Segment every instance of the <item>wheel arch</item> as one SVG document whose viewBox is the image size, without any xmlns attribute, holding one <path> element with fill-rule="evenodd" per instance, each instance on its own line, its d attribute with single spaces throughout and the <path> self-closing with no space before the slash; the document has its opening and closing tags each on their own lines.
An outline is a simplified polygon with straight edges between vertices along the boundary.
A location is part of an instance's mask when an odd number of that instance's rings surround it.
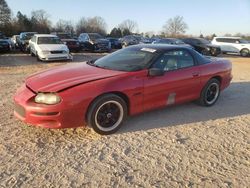
<svg viewBox="0 0 250 188">
<path fill-rule="evenodd" d="M 240 52 L 244 51 L 242 50 L 248 50 L 246 51 L 250 52 L 250 49 L 245 47 L 241 49 Z"/>
<path fill-rule="evenodd" d="M 212 76 L 214 77 L 210 78 L 210 80 L 213 79 L 217 79 L 220 83 L 221 85 L 222 81 L 222 77 L 218 75 L 216 76 Z"/>
</svg>

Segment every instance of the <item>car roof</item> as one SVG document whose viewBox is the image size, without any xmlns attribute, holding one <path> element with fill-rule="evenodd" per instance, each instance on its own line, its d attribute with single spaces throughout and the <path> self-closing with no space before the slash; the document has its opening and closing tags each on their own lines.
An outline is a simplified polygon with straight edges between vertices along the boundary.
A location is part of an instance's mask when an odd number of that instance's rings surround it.
<svg viewBox="0 0 250 188">
<path fill-rule="evenodd" d="M 232 39 L 241 39 L 241 37 L 213 37 L 215 38 L 219 38 Z"/>
<path fill-rule="evenodd" d="M 169 50 L 182 49 L 186 49 L 190 50 L 190 48 L 183 46 L 177 45 L 161 44 L 138 44 L 140 45 L 135 45 L 127 47 L 127 48 L 134 49 L 139 49 L 146 48 L 153 49 L 160 52 L 163 51 Z"/>
<path fill-rule="evenodd" d="M 48 34 L 36 34 L 33 36 L 42 37 L 58 37 L 56 35 Z"/>
</svg>

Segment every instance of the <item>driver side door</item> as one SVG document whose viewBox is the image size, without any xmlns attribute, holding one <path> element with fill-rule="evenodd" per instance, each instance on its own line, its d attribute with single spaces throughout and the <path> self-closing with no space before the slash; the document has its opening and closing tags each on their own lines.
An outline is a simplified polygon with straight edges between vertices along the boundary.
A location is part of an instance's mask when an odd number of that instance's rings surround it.
<svg viewBox="0 0 250 188">
<path fill-rule="evenodd" d="M 183 49 L 179 50 L 180 49 L 166 52 L 161 56 L 156 61 L 152 66 L 152 68 L 158 68 L 164 71 L 164 75 L 160 76 L 149 76 L 145 78 L 144 87 L 144 111 L 180 103 L 198 98 L 200 94 L 201 89 L 200 76 L 200 68 L 196 64 L 194 57 L 187 50 Z"/>
</svg>

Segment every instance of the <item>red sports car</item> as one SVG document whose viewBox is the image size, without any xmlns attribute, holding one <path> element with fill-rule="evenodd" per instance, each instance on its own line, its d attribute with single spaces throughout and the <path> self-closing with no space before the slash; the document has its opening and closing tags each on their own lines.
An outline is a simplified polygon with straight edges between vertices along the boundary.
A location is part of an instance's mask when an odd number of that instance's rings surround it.
<svg viewBox="0 0 250 188">
<path fill-rule="evenodd" d="M 87 124 L 93 128 L 98 134 L 110 134 L 116 132 L 128 115 L 133 115 L 150 110 L 181 103 L 197 100 L 201 105 L 210 106 L 216 102 L 222 90 L 229 86 L 232 76 L 231 71 L 232 67 L 229 60 L 206 57 L 189 48 L 179 46 L 159 45 L 136 45 L 115 52 L 97 60 L 76 64 L 71 64 L 50 69 L 33 75 L 27 78 L 24 85 L 19 89 L 14 97 L 15 107 L 15 116 L 27 123 L 32 124 L 46 128 L 69 128 L 83 126 Z"/>
</svg>

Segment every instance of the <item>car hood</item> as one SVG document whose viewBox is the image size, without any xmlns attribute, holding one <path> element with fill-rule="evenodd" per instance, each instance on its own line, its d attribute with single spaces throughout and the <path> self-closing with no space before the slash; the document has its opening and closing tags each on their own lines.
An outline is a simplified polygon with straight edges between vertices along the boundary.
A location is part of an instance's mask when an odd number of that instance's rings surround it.
<svg viewBox="0 0 250 188">
<path fill-rule="evenodd" d="M 60 50 L 58 51 L 63 50 L 67 51 L 67 46 L 63 44 L 41 44 L 43 45 L 39 45 L 39 47 L 41 50 L 42 51 L 51 51 Z"/>
<path fill-rule="evenodd" d="M 54 68 L 38 73 L 34 74 L 30 76 L 26 79 L 26 84 L 29 88 L 35 92 L 58 92 L 77 85 L 97 80 L 103 79 L 120 75 L 125 73 L 125 72 L 109 70 L 108 69 L 104 69 L 88 65 L 85 61 L 84 63 L 74 64 L 61 66 Z"/>
</svg>

